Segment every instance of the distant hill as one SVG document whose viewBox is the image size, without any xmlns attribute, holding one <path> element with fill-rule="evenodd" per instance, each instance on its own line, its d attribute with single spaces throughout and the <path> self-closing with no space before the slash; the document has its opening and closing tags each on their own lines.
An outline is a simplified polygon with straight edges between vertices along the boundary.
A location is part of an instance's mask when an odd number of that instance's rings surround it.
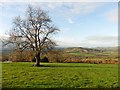
<svg viewBox="0 0 120 90">
<path fill-rule="evenodd" d="M 118 52 L 118 47 L 100 47 L 92 48 L 78 47 L 69 47 L 67 48 L 63 48 L 61 49 L 65 52 L 74 52 L 87 53 L 93 53 L 106 52 Z"/>
<path fill-rule="evenodd" d="M 98 47 L 94 49 L 96 49 L 101 50 L 105 52 L 118 52 L 118 47 Z"/>
<path fill-rule="evenodd" d="M 71 47 L 69 48 L 64 48 L 64 51 L 67 52 L 76 52 L 85 53 L 89 53 L 102 52 L 102 50 L 90 48 L 78 47 Z"/>
<path fill-rule="evenodd" d="M 14 45 L 12 44 L 10 44 L 4 47 L 1 45 L 3 44 L 1 44 L 0 49 L 0 54 L 3 53 L 1 54 L 6 54 L 11 52 L 12 49 L 13 51 Z M 2 43 L 1 41 L 0 44 L 1 43 Z"/>
</svg>

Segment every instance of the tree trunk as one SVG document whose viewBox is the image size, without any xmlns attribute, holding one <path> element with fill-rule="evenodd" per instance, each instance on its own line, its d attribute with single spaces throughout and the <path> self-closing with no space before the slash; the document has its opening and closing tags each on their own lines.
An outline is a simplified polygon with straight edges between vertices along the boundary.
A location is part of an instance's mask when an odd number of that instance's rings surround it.
<svg viewBox="0 0 120 90">
<path fill-rule="evenodd" d="M 36 58 L 35 56 L 36 62 L 35 66 L 40 66 L 40 53 L 37 53 Z"/>
</svg>

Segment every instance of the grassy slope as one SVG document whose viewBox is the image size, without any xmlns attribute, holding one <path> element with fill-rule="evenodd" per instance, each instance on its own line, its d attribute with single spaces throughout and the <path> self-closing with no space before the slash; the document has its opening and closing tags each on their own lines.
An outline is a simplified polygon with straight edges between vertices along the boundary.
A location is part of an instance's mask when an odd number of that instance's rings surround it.
<svg viewBox="0 0 120 90">
<path fill-rule="evenodd" d="M 3 63 L 2 67 L 3 71 L 2 72 L 3 76 L 2 79 L 3 83 L 3 88 L 68 88 L 72 87 L 75 88 L 92 88 L 105 87 L 109 88 L 114 87 L 118 87 L 118 69 L 117 65 L 113 64 L 90 64 L 72 63 L 43 63 L 41 64 L 45 66 L 43 67 L 32 67 L 33 63 L 29 62 L 24 63 L 18 62 L 20 63 Z"/>
</svg>

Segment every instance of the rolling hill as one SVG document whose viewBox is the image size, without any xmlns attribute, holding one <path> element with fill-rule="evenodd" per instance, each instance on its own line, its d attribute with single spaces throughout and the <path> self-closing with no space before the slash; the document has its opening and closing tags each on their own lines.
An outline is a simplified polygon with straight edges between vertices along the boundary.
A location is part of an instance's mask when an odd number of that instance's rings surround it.
<svg viewBox="0 0 120 90">
<path fill-rule="evenodd" d="M 69 48 L 65 48 L 61 49 L 64 50 L 66 52 L 74 52 L 87 53 L 91 53 L 104 52 L 118 52 L 118 47 L 99 47 L 93 48 L 79 47 L 67 47 Z"/>
</svg>

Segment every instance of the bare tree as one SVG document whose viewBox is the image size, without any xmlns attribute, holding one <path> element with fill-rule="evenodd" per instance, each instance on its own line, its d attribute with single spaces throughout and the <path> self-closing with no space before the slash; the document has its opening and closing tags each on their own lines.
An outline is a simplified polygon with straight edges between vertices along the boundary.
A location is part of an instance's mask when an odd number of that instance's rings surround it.
<svg viewBox="0 0 120 90">
<path fill-rule="evenodd" d="M 28 6 L 28 9 L 27 9 L 25 17 L 23 19 L 19 16 L 14 18 L 16 19 L 13 20 L 13 27 L 10 32 L 9 34 L 10 36 L 9 41 L 8 39 L 7 44 L 12 43 L 13 43 L 18 47 L 16 48 L 22 51 L 24 51 L 26 49 L 30 49 L 34 51 L 35 53 L 36 64 L 34 65 L 39 66 L 40 64 L 41 55 L 43 51 L 48 49 L 51 48 L 56 45 L 54 41 L 51 39 L 52 35 L 56 33 L 56 32 L 60 30 L 54 26 L 51 22 L 52 22 L 51 18 L 47 15 L 47 13 L 39 8 L 33 8 L 32 6 Z"/>
</svg>

